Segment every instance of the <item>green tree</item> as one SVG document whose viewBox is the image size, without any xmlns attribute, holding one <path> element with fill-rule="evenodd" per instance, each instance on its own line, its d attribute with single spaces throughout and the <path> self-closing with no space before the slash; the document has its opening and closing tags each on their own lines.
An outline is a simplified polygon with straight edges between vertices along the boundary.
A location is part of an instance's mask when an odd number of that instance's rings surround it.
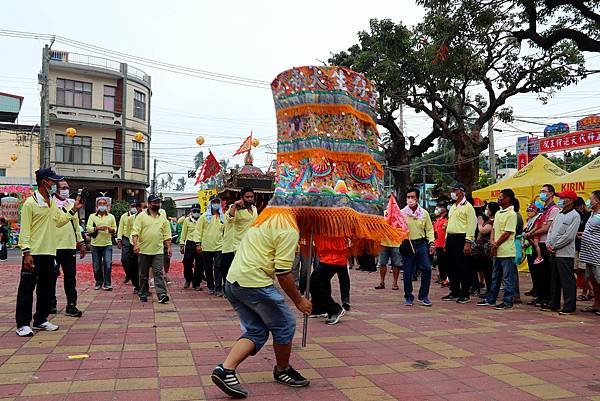
<svg viewBox="0 0 600 401">
<path fill-rule="evenodd" d="M 393 146 L 385 152 L 390 165 L 405 165 L 428 149 L 439 136 L 450 141 L 454 144 L 456 178 L 471 189 L 478 177 L 479 155 L 488 145 L 488 138 L 483 136 L 482 128 L 495 116 L 508 121 L 511 117 L 511 110 L 504 107 L 510 97 L 523 93 L 543 94 L 576 82 L 585 73 L 583 56 L 571 43 L 563 43 L 549 50 L 521 47 L 512 34 L 518 24 L 518 14 L 510 10 L 500 15 L 492 5 L 482 6 L 478 0 L 418 0 L 426 9 L 424 20 L 412 29 L 389 20 L 371 20 L 369 32 L 359 32 L 359 43 L 342 52 L 333 55 L 329 61 L 363 72 L 377 84 L 381 96 L 378 122 L 390 131 Z M 401 103 L 427 115 L 433 121 L 433 130 L 417 145 L 414 138 L 406 138 L 395 123 L 395 114 Z M 397 185 L 406 185 L 408 177 L 396 176 Z"/>
<path fill-rule="evenodd" d="M 177 213 L 176 210 L 176 206 L 175 202 L 172 198 L 168 197 L 162 200 L 162 202 L 161 207 L 165 210 L 167 217 L 175 217 Z"/>
<path fill-rule="evenodd" d="M 204 160 L 204 156 L 203 151 L 199 151 L 194 157 L 194 162 L 195 170 L 197 171 L 201 165 L 202 165 Z"/>
<path fill-rule="evenodd" d="M 587 155 L 583 152 L 565 152 L 564 157 L 550 156 L 549 159 L 558 166 L 569 173 L 574 171 L 582 167 L 596 158 L 600 156 L 600 150 L 595 154 L 591 153 Z"/>
<path fill-rule="evenodd" d="M 125 201 L 113 201 L 111 204 L 111 211 L 110 211 L 115 217 L 118 226 L 121 216 L 129 211 L 129 203 Z"/>
</svg>

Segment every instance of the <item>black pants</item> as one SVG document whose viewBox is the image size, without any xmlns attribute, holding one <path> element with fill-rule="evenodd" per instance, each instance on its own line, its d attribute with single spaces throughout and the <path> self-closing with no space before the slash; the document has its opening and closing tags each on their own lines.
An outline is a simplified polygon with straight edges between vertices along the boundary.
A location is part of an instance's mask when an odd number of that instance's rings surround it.
<svg viewBox="0 0 600 401">
<path fill-rule="evenodd" d="M 16 321 L 17 327 L 30 326 L 32 318 L 33 296 L 34 289 L 36 292 L 36 311 L 33 320 L 34 325 L 38 325 L 46 322 L 49 314 L 50 306 L 50 289 L 54 267 L 54 256 L 46 255 L 33 255 L 34 267 L 33 271 L 26 271 L 22 269 L 18 288 L 16 308 Z"/>
<path fill-rule="evenodd" d="M 538 265 L 537 275 L 538 287 L 537 289 L 539 302 L 543 304 L 549 304 L 551 299 L 551 272 L 550 255 L 544 242 L 539 244 L 542 256 L 544 259 L 544 261 Z"/>
<path fill-rule="evenodd" d="M 232 263 L 235 256 L 235 252 L 229 252 L 227 253 L 222 253 L 221 256 L 220 264 L 221 276 L 222 276 L 224 281 L 225 281 L 229 271 L 229 269 Z"/>
<path fill-rule="evenodd" d="M 469 298 L 470 294 L 471 277 L 472 273 L 472 267 L 468 266 L 467 258 L 464 253 L 465 238 L 466 238 L 465 234 L 447 234 L 446 247 L 448 267 L 448 275 L 450 279 L 450 294 L 456 297 Z"/>
<path fill-rule="evenodd" d="M 378 270 L 377 269 L 375 261 L 375 257 L 370 255 L 361 255 L 363 256 L 358 256 L 359 270 L 362 270 L 374 272 Z"/>
<path fill-rule="evenodd" d="M 476 290 L 479 288 L 475 285 L 479 283 L 479 277 L 477 272 L 481 271 L 483 274 L 487 293 L 491 288 L 492 281 L 493 261 L 491 257 L 483 255 L 479 256 L 475 256 L 470 258 L 473 262 L 475 266 L 474 270 L 475 272 L 475 280 L 473 286 Z"/>
<path fill-rule="evenodd" d="M 560 257 L 550 256 L 551 290 L 551 300 L 549 304 L 550 308 L 556 309 L 560 308 L 561 290 L 564 299 L 564 303 L 562 309 L 567 312 L 574 312 L 576 309 L 576 281 L 574 271 L 574 258 L 570 257 Z"/>
<path fill-rule="evenodd" d="M 347 266 L 339 266 L 320 263 L 310 276 L 310 292 L 312 299 L 313 309 L 321 313 L 327 313 L 329 317 L 336 315 L 341 311 L 342 307 L 332 299 L 331 280 L 333 276 L 343 269 L 347 271 Z"/>
<path fill-rule="evenodd" d="M 128 265 L 130 262 L 130 254 L 133 253 L 133 247 L 128 237 L 123 236 L 121 242 L 122 246 L 121 251 L 121 261 L 125 276 L 126 279 L 130 279 Z"/>
<path fill-rule="evenodd" d="M 437 262 L 439 277 L 440 281 L 444 281 L 448 278 L 447 265 L 447 260 L 446 253 L 444 249 L 444 248 L 437 247 L 436 250 Z"/>
<path fill-rule="evenodd" d="M 131 281 L 135 291 L 140 289 L 139 278 L 139 264 L 138 255 L 133 252 L 133 246 L 128 238 L 126 242 L 126 237 L 123 237 L 122 242 L 122 252 L 127 255 L 125 260 L 126 274 Z"/>
<path fill-rule="evenodd" d="M 221 255 L 221 251 L 203 251 L 201 255 L 204 269 L 204 273 L 208 289 L 213 291 L 215 288 L 215 276 L 214 272 L 217 264 L 220 264 Z"/>
<path fill-rule="evenodd" d="M 222 263 L 223 255 L 219 250 L 214 257 L 214 269 L 213 267 L 214 275 L 214 281 L 215 291 L 223 292 L 226 280 L 227 272 L 228 274 L 228 268 L 226 272 L 222 267 Z"/>
<path fill-rule="evenodd" d="M 199 287 L 202 280 L 202 255 L 196 252 L 196 245 L 194 241 L 186 241 L 184 251 L 183 265 L 184 267 L 184 278 L 187 283 L 192 283 L 193 288 Z"/>
<path fill-rule="evenodd" d="M 541 274 L 541 270 L 540 266 L 533 263 L 537 255 L 533 254 L 531 255 L 527 255 L 527 259 L 529 271 L 531 276 L 532 284 L 532 291 L 535 295 L 535 298 L 539 296 L 538 290 L 539 284 L 539 275 Z"/>
<path fill-rule="evenodd" d="M 76 306 L 77 302 L 76 279 L 76 259 L 77 251 L 74 249 L 57 249 L 56 260 L 56 265 L 53 272 L 52 277 L 53 280 L 50 286 L 50 309 L 57 308 L 56 287 L 59 270 L 62 269 L 64 286 L 68 306 Z"/>
</svg>

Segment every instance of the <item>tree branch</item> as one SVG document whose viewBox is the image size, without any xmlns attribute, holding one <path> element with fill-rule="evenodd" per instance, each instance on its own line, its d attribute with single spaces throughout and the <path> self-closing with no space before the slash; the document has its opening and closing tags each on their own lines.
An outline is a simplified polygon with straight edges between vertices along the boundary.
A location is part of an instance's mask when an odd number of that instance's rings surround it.
<svg viewBox="0 0 600 401">
<path fill-rule="evenodd" d="M 549 10 L 552 10 L 563 5 L 570 5 L 580 11 L 583 16 L 600 25 L 600 15 L 596 13 L 590 8 L 586 6 L 583 0 L 545 0 L 544 2 L 546 6 Z"/>
</svg>

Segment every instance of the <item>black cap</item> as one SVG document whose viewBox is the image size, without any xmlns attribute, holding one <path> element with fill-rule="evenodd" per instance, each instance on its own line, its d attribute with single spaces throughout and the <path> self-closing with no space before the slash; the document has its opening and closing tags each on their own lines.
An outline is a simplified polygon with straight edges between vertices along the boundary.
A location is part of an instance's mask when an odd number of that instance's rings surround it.
<svg viewBox="0 0 600 401">
<path fill-rule="evenodd" d="M 37 180 L 49 179 L 55 181 L 59 181 L 63 179 L 63 177 L 59 176 L 50 168 L 43 168 L 45 169 L 40 169 L 35 172 L 36 177 L 36 181 Z"/>
<path fill-rule="evenodd" d="M 458 189 L 464 192 L 466 192 L 466 188 L 463 184 L 459 182 L 455 182 L 451 187 L 452 190 Z"/>
<path fill-rule="evenodd" d="M 140 206 L 141 203 L 137 200 L 131 200 L 129 203 L 130 207 L 131 206 L 137 207 Z"/>
<path fill-rule="evenodd" d="M 156 200 L 160 200 L 160 197 L 158 195 L 154 194 L 150 194 L 148 197 L 148 202 L 152 202 Z"/>
<path fill-rule="evenodd" d="M 192 204 L 191 207 L 192 210 L 197 209 L 199 210 L 200 209 L 200 205 L 196 203 L 194 204 Z"/>
</svg>

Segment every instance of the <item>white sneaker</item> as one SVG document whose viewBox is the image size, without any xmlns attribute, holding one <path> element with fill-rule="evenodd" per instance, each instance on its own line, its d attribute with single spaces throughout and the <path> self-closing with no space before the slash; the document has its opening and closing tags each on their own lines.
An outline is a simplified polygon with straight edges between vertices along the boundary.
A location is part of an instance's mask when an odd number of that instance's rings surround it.
<svg viewBox="0 0 600 401">
<path fill-rule="evenodd" d="M 345 310 L 342 308 L 340 312 L 336 315 L 331 316 L 331 317 L 326 320 L 326 324 L 330 325 L 334 325 L 338 323 L 343 315 L 345 314 Z"/>
<path fill-rule="evenodd" d="M 23 327 L 18 327 L 16 330 L 17 335 L 20 337 L 30 337 L 34 335 L 33 331 L 32 330 L 29 326 L 21 326 Z"/>
<path fill-rule="evenodd" d="M 43 331 L 55 331 L 59 329 L 59 326 L 51 323 L 52 322 L 47 321 L 43 323 L 38 325 L 35 325 L 34 324 L 33 329 Z"/>
</svg>

